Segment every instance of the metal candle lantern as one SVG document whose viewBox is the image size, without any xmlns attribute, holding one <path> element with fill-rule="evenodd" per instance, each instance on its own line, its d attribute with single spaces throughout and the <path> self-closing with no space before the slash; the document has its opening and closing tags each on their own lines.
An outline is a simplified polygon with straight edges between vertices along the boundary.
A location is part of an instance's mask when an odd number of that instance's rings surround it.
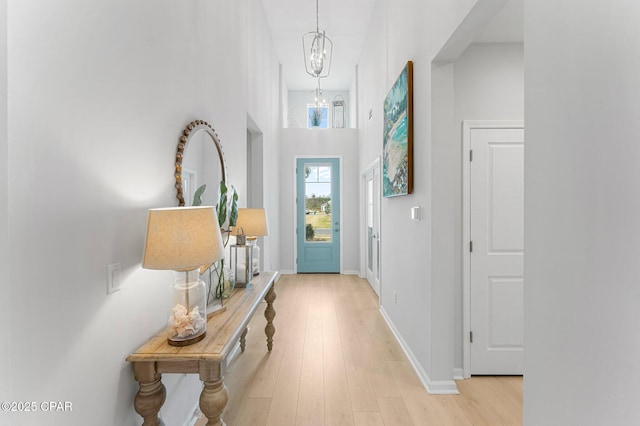
<svg viewBox="0 0 640 426">
<path fill-rule="evenodd" d="M 235 288 L 244 288 L 251 283 L 251 280 L 253 276 L 252 269 L 253 249 L 253 245 L 236 245 L 230 245 L 230 266 L 235 276 Z"/>
<path fill-rule="evenodd" d="M 341 95 L 337 95 L 332 102 L 333 112 L 333 128 L 345 128 L 345 102 Z"/>
</svg>

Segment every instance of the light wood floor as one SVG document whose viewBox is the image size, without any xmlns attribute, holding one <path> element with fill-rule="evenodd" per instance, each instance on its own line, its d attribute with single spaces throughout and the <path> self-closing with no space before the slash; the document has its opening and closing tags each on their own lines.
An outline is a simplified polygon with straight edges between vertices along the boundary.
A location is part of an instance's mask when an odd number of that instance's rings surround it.
<svg viewBox="0 0 640 426">
<path fill-rule="evenodd" d="M 522 424 L 522 377 L 477 377 L 457 382 L 461 395 L 429 395 L 421 384 L 405 355 L 378 310 L 378 299 L 366 281 L 347 275 L 284 275 L 276 285 L 277 298 L 274 304 L 276 310 L 274 348 L 272 354 L 266 354 L 263 308 L 259 308 L 250 325 L 246 351 L 234 360 L 225 373 L 225 381 L 229 391 L 229 401 L 223 418 L 227 426 L 290 425 L 312 426 L 316 425 L 391 426 L 419 425 L 446 426 L 484 425 L 491 426 L 514 426 Z M 206 425 L 202 417 L 196 425 Z"/>
</svg>

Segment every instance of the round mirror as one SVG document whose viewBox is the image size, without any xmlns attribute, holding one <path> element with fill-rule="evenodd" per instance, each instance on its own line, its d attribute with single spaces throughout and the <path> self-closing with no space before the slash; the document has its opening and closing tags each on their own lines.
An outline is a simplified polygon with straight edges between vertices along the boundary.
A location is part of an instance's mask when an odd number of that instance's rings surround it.
<svg viewBox="0 0 640 426">
<path fill-rule="evenodd" d="M 177 198 L 180 206 L 189 206 L 194 205 L 194 198 L 200 198 L 195 204 L 216 206 L 218 199 L 218 190 L 220 181 L 226 182 L 226 166 L 221 143 L 213 128 L 206 121 L 196 120 L 188 124 L 183 131 L 177 148 L 175 176 L 176 180 Z M 207 185 L 203 191 L 203 185 Z"/>
</svg>

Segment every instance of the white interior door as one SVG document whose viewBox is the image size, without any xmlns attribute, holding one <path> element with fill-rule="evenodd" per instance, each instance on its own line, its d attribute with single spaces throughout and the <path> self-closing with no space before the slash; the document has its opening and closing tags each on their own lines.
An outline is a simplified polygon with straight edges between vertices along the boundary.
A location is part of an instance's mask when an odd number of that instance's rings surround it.
<svg viewBox="0 0 640 426">
<path fill-rule="evenodd" d="M 366 277 L 375 292 L 380 296 L 380 217 L 379 213 L 381 196 L 380 191 L 380 167 L 378 162 L 364 174 L 365 182 L 365 251 L 366 255 L 365 263 Z"/>
<path fill-rule="evenodd" d="M 469 165 L 470 239 L 470 353 L 471 374 L 523 374 L 523 337 L 524 283 L 523 279 L 524 241 L 524 128 L 473 128 L 469 131 L 471 152 Z"/>
</svg>

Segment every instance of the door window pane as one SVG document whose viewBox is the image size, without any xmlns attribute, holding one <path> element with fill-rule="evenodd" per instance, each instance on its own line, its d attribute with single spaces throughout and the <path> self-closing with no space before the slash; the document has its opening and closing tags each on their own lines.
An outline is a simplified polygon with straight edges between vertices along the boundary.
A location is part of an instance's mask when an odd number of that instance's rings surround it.
<svg viewBox="0 0 640 426">
<path fill-rule="evenodd" d="M 318 107 L 313 104 L 307 104 L 307 128 L 328 128 L 328 106 L 320 106 Z"/>
<path fill-rule="evenodd" d="M 331 204 L 332 199 L 331 182 L 331 164 L 305 163 L 305 240 L 308 242 L 315 242 L 319 243 L 328 242 L 332 242 L 332 233 L 333 233 Z"/>
</svg>

